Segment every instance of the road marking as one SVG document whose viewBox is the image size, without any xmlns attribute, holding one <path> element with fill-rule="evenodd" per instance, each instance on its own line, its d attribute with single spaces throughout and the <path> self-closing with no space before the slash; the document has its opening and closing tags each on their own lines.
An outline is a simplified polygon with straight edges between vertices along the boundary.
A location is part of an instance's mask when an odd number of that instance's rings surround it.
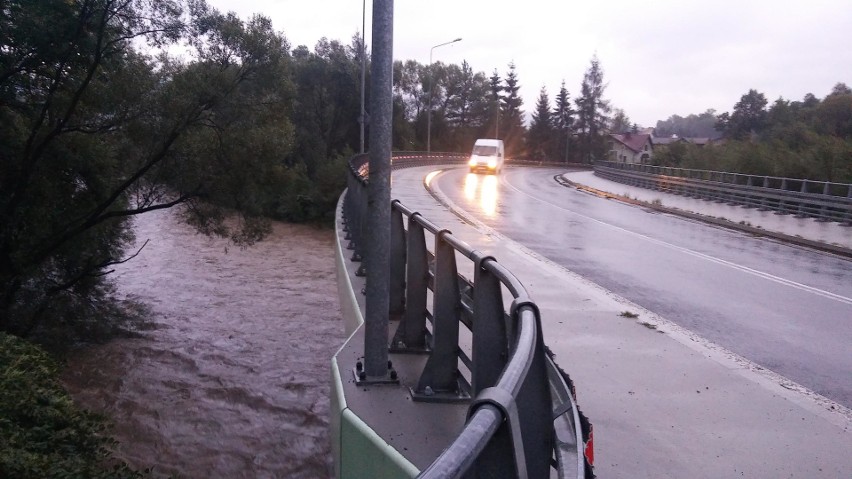
<svg viewBox="0 0 852 479">
<path fill-rule="evenodd" d="M 761 278 L 843 303 L 852 306 L 852 298 L 847 297 L 790 280 L 712 256 L 679 246 L 599 220 L 566 208 L 521 190 L 510 183 L 504 176 L 500 181 L 517 192 L 549 205 L 607 227 L 633 235 L 655 244 L 673 249 L 690 255 L 744 272 Z"/>
</svg>

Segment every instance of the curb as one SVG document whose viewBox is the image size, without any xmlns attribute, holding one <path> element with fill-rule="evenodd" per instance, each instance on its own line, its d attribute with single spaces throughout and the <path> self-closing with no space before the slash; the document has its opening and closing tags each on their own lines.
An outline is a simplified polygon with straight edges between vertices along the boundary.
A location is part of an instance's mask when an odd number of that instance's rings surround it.
<svg viewBox="0 0 852 479">
<path fill-rule="evenodd" d="M 775 239 L 783 242 L 805 247 L 833 254 L 847 258 L 852 258 L 852 249 L 798 237 L 737 223 L 729 220 L 712 217 L 675 208 L 667 207 L 614 194 L 574 182 L 561 175 L 555 175 L 554 180 L 563 186 L 570 187 L 601 197 L 615 200 L 632 205 L 645 207 L 660 212 L 683 217 L 750 234 L 755 236 Z"/>
</svg>

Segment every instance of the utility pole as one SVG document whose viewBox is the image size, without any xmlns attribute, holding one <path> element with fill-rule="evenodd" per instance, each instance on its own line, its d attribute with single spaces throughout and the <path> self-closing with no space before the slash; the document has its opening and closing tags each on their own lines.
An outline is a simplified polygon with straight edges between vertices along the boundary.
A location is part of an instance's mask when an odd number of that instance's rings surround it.
<svg viewBox="0 0 852 479">
<path fill-rule="evenodd" d="M 373 0 L 371 81 L 371 114 L 367 225 L 370 236 L 365 248 L 367 266 L 364 364 L 367 381 L 380 381 L 389 376 L 388 359 L 388 344 L 390 292 L 390 259 L 387 253 L 390 247 L 391 231 L 390 163 L 391 159 L 392 133 L 393 18 L 393 0 Z"/>
<path fill-rule="evenodd" d="M 433 74 L 432 55 L 435 48 L 455 43 L 461 41 L 463 38 L 457 38 L 453 40 L 431 47 L 429 61 L 429 80 L 428 84 L 429 90 L 427 114 L 427 154 L 431 154 L 431 128 L 432 106 L 432 89 L 433 91 L 432 78 Z"/>
<path fill-rule="evenodd" d="M 362 7 L 362 27 L 361 60 L 361 97 L 359 123 L 360 123 L 360 152 L 362 155 L 365 151 L 365 125 L 366 121 L 365 100 L 366 65 L 366 53 L 365 32 L 366 0 L 363 0 Z"/>
</svg>

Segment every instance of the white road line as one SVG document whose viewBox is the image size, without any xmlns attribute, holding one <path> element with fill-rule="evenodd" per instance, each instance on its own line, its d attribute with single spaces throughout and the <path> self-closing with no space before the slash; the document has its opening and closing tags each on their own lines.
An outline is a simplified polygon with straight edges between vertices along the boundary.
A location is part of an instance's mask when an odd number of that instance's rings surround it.
<svg viewBox="0 0 852 479">
<path fill-rule="evenodd" d="M 567 212 L 613 229 L 636 236 L 652 243 L 670 248 L 674 250 L 725 266 L 771 281 L 849 305 L 852 305 L 852 298 L 847 297 L 790 280 L 712 256 L 679 246 L 632 231 L 576 212 L 521 190 L 512 184 L 503 176 L 500 181 L 519 193 Z"/>
</svg>

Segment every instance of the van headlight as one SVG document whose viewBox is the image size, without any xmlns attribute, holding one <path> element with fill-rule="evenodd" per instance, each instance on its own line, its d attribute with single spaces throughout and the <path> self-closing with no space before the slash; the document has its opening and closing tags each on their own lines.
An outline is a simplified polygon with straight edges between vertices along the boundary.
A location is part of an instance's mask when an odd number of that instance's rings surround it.
<svg viewBox="0 0 852 479">
<path fill-rule="evenodd" d="M 469 166 L 474 167 L 477 165 L 477 162 L 475 158 L 473 157 L 471 157 L 469 161 Z"/>
<path fill-rule="evenodd" d="M 488 163 L 487 162 L 488 167 L 492 169 L 496 168 L 497 164 L 497 162 L 496 158 L 489 158 Z"/>
</svg>

